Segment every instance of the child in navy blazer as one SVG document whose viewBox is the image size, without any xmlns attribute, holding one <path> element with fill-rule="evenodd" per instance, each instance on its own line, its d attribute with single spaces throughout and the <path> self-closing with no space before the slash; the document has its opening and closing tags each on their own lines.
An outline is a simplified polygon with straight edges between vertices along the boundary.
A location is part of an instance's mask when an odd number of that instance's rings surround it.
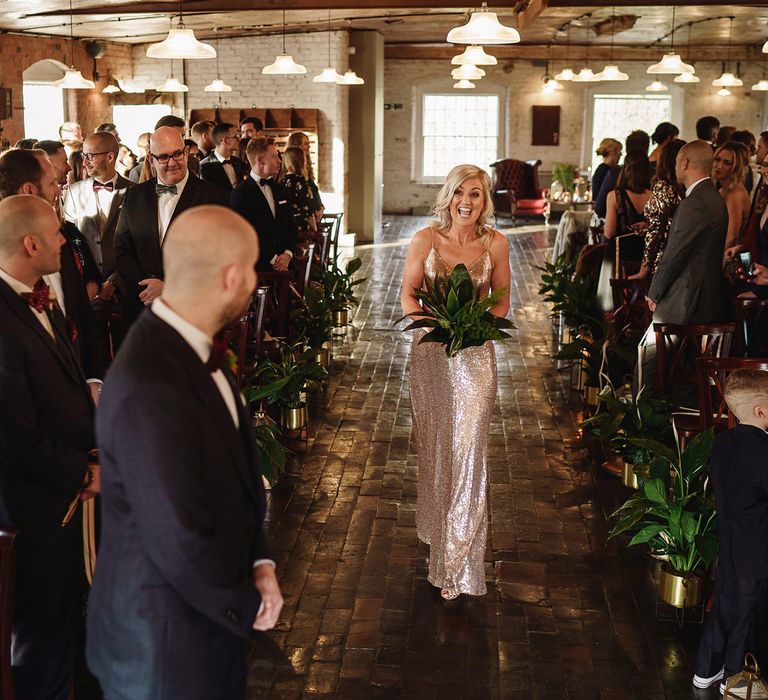
<svg viewBox="0 0 768 700">
<path fill-rule="evenodd" d="M 719 555 L 715 578 L 715 604 L 706 624 L 697 655 L 693 685 L 704 689 L 721 680 L 720 692 L 723 692 L 725 680 L 741 670 L 746 652 L 754 654 L 763 671 L 768 670 L 768 432 L 768 371 L 741 369 L 731 373 L 724 384 L 724 397 L 729 408 L 739 421 L 737 427 L 716 435 L 711 458 L 711 477 L 714 488 L 718 518 Z M 765 697 L 764 692 L 753 689 L 752 698 Z M 738 697 L 746 697 L 746 688 L 735 689 Z"/>
</svg>

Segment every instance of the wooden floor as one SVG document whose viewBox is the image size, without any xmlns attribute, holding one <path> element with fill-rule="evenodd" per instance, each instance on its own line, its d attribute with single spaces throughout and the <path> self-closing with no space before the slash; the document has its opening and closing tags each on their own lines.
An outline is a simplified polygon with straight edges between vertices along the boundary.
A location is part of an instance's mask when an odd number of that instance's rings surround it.
<svg viewBox="0 0 768 700">
<path fill-rule="evenodd" d="M 408 395 L 409 336 L 391 326 L 400 315 L 399 288 L 407 240 L 425 221 L 411 217 L 389 217 L 380 241 L 357 249 L 363 260 L 363 300 L 346 339 L 335 343 L 332 379 L 326 395 L 314 403 L 309 443 L 296 445 L 288 470 L 270 494 L 269 527 L 286 604 L 278 628 L 253 644 L 249 672 L 249 697 L 283 700 L 306 697 L 369 698 L 479 698 L 644 700 L 718 697 L 713 693 L 696 696 L 691 688 L 692 659 L 702 626 L 656 621 L 654 569 L 641 552 L 626 552 L 607 540 L 606 516 L 628 495 L 614 478 L 597 470 L 575 443 L 578 413 L 549 357 L 553 340 L 547 311 L 537 296 L 538 273 L 531 267 L 544 261 L 552 233 L 532 226 L 507 230 L 511 247 L 513 316 L 519 328 L 513 340 L 498 346 L 499 394 L 489 441 L 491 527 L 486 559 L 487 596 L 446 603 L 426 580 L 427 547 L 417 542 L 414 520 L 417 472 Z"/>
</svg>

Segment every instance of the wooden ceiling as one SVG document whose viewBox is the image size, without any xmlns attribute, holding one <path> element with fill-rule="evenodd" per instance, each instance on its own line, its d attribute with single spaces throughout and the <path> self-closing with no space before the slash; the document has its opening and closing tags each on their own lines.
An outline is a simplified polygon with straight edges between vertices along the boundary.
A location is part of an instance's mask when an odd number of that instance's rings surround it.
<svg viewBox="0 0 768 700">
<path fill-rule="evenodd" d="M 437 0 L 439 6 L 425 0 L 359 0 L 355 3 L 339 0 L 183 0 L 184 23 L 200 38 L 278 34 L 282 29 L 282 7 L 286 8 L 286 29 L 287 33 L 327 31 L 330 10 L 332 29 L 368 29 L 381 31 L 389 52 L 396 56 L 414 50 L 430 47 L 449 49 L 444 37 L 451 28 L 464 23 L 468 5 L 456 0 Z M 616 56 L 661 45 L 668 46 L 672 19 L 672 3 L 642 4 L 619 0 L 521 0 L 517 2 L 488 1 L 503 23 L 514 26 L 528 23 L 517 19 L 517 11 L 526 9 L 533 22 L 521 30 L 523 44 L 500 51 L 511 57 L 536 47 L 536 54 L 562 55 L 569 38 L 564 28 L 570 25 L 571 56 L 578 57 L 587 35 L 597 58 L 611 43 L 611 33 L 599 35 L 586 28 L 587 14 L 591 25 L 611 18 L 614 4 L 618 15 L 636 15 L 634 26 L 615 35 Z M 688 42 L 688 26 L 691 22 L 691 46 L 715 58 L 725 58 L 721 51 L 728 43 L 730 16 L 734 16 L 733 45 L 743 59 L 745 46 L 754 58 L 768 37 L 768 3 L 746 1 L 728 4 L 706 0 L 677 0 L 676 4 L 676 46 L 685 47 Z M 72 0 L 73 31 L 76 37 L 134 43 L 157 41 L 166 36 L 172 18 L 175 25 L 180 7 L 178 0 Z M 69 0 L 1 0 L 0 5 L 0 31 L 48 35 L 70 35 Z"/>
</svg>

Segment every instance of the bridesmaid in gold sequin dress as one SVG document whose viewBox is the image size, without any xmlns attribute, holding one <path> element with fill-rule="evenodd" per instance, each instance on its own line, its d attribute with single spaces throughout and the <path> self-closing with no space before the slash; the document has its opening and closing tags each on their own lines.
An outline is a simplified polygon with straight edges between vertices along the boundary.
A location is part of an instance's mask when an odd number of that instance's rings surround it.
<svg viewBox="0 0 768 700">
<path fill-rule="evenodd" d="M 487 501 L 487 443 L 491 416 L 496 396 L 496 361 L 493 343 L 465 349 L 452 358 L 447 358 L 443 346 L 433 343 L 417 344 L 426 331 L 416 330 L 412 352 L 410 387 L 414 430 L 419 454 L 416 525 L 419 539 L 430 545 L 428 581 L 440 589 L 443 599 L 455 599 L 459 594 L 484 595 L 486 591 L 484 564 L 488 522 Z M 487 225 L 493 213 L 489 177 L 483 170 L 470 164 L 453 168 L 439 194 L 434 208 L 439 220 L 413 235 L 405 264 L 401 302 L 405 314 L 421 310 L 413 289 L 422 288 L 425 277 L 448 276 L 456 264 L 465 263 L 477 290 L 486 295 L 493 289 L 509 289 L 510 277 L 508 244 L 505 237 Z M 499 317 L 509 312 L 509 293 L 491 311 Z"/>
</svg>

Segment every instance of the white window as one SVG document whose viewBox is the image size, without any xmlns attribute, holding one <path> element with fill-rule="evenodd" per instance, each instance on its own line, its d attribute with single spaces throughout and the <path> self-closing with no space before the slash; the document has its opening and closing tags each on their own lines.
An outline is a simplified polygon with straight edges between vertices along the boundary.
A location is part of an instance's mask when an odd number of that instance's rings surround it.
<svg viewBox="0 0 768 700">
<path fill-rule="evenodd" d="M 490 164 L 498 158 L 500 100 L 498 95 L 486 95 L 424 94 L 422 108 L 421 170 L 419 174 L 422 180 L 438 182 L 443 180 L 451 168 L 459 164 L 468 163 L 476 165 L 490 172 Z"/>
<path fill-rule="evenodd" d="M 143 133 L 153 131 L 155 123 L 163 116 L 170 114 L 172 110 L 170 106 L 165 104 L 155 104 L 151 105 L 113 105 L 113 122 L 117 128 L 121 141 L 136 153 L 137 149 L 136 143 L 139 136 Z"/>
<path fill-rule="evenodd" d="M 64 104 L 62 88 L 51 85 L 23 82 L 24 132 L 26 138 L 34 138 L 38 140 L 59 140 L 59 128 L 65 120 L 64 115 Z"/>
<path fill-rule="evenodd" d="M 593 172 L 602 160 L 595 151 L 603 138 L 614 138 L 623 144 L 628 134 L 635 130 L 643 130 L 650 134 L 660 122 L 672 122 L 673 108 L 672 97 L 668 95 L 626 94 L 595 94 L 594 99 L 592 132 L 591 161 Z"/>
</svg>

